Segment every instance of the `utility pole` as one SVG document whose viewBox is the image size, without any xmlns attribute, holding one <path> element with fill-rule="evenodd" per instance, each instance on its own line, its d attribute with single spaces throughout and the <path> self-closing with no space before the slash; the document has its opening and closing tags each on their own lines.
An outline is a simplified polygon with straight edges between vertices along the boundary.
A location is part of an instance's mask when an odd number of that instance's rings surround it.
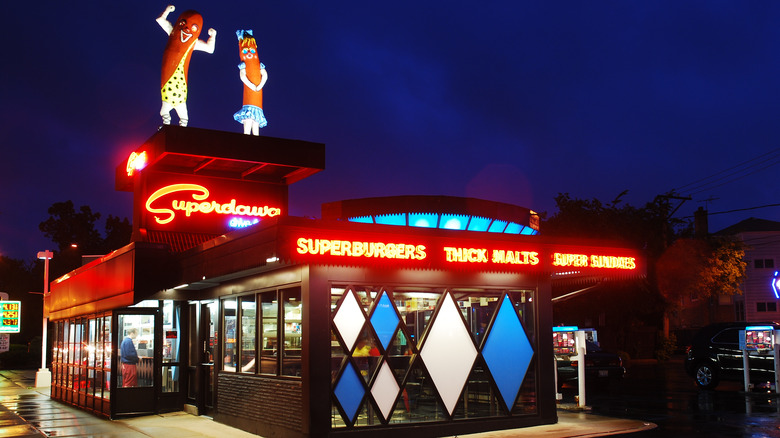
<svg viewBox="0 0 780 438">
<path fill-rule="evenodd" d="M 672 215 L 685 203 L 683 202 L 692 200 L 691 196 L 684 197 L 675 195 L 671 194 L 659 195 L 656 196 L 655 201 L 661 199 L 667 200 L 672 200 L 672 199 L 680 201 L 678 205 L 670 212 L 668 212 L 668 203 L 663 204 L 663 220 L 661 232 L 662 234 L 662 249 L 665 251 L 667 247 L 667 243 L 669 232 L 668 222 Z M 670 323 L 669 316 L 667 311 L 664 311 L 663 318 L 663 334 L 665 338 L 669 339 Z"/>
</svg>

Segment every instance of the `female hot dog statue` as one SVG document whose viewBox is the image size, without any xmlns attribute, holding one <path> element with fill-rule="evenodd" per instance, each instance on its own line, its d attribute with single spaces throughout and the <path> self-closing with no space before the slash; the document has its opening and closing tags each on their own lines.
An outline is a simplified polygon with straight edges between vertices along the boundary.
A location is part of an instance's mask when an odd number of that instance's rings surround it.
<svg viewBox="0 0 780 438">
<path fill-rule="evenodd" d="M 167 44 L 163 55 L 161 81 L 161 89 L 162 105 L 160 114 L 165 125 L 169 125 L 171 120 L 170 111 L 175 110 L 179 118 L 179 126 L 187 126 L 188 121 L 187 102 L 187 86 L 188 72 L 191 55 L 194 50 L 204 51 L 210 54 L 214 52 L 216 32 L 213 28 L 208 30 L 209 38 L 206 42 L 198 39 L 203 23 L 203 17 L 195 11 L 189 10 L 182 13 L 178 18 L 174 26 L 167 19 L 168 15 L 176 9 L 170 4 L 156 21 L 169 36 Z"/>
<path fill-rule="evenodd" d="M 238 66 L 240 73 L 240 77 L 244 85 L 243 90 L 243 107 L 234 114 L 234 119 L 244 125 L 244 134 L 259 136 L 259 128 L 265 127 L 267 123 L 262 107 L 262 90 L 268 77 L 265 67 L 259 60 L 257 52 L 257 44 L 252 30 L 238 30 L 236 33 L 238 38 L 241 63 Z"/>
</svg>

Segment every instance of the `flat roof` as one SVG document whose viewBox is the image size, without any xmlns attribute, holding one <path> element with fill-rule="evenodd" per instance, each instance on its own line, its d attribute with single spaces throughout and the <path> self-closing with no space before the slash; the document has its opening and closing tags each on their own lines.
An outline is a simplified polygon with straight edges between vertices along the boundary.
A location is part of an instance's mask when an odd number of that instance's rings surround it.
<svg viewBox="0 0 780 438">
<path fill-rule="evenodd" d="M 288 185 L 325 169 L 325 144 L 263 136 L 256 136 L 198 128 L 165 125 L 134 152 L 137 154 L 146 153 L 146 170 L 255 182 Z M 117 166 L 115 186 L 116 190 L 133 191 L 133 177 L 128 175 L 128 164 L 126 159 Z"/>
</svg>

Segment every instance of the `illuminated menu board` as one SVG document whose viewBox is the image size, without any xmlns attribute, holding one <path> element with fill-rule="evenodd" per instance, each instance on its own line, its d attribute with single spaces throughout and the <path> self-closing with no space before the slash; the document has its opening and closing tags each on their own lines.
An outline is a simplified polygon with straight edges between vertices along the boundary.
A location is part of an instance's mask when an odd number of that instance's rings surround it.
<svg viewBox="0 0 780 438">
<path fill-rule="evenodd" d="M 21 309 L 20 301 L 0 301 L 0 333 L 20 333 L 20 307 Z"/>
<path fill-rule="evenodd" d="M 576 332 L 579 328 L 575 326 L 569 326 L 565 327 L 553 327 L 553 351 L 555 355 L 577 355 L 576 342 Z"/>
<path fill-rule="evenodd" d="M 748 326 L 744 332 L 745 334 L 745 344 L 743 350 L 753 351 L 770 350 L 774 348 L 774 328 L 771 326 Z"/>
</svg>

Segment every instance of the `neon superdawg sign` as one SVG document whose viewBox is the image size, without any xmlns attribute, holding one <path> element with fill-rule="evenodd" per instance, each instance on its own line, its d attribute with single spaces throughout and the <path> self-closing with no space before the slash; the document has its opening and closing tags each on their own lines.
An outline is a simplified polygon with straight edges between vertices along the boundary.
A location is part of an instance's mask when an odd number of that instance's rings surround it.
<svg viewBox="0 0 780 438">
<path fill-rule="evenodd" d="M 173 184 L 161 188 L 150 195 L 145 203 L 145 207 L 148 212 L 154 215 L 154 220 L 157 224 L 164 225 L 171 222 L 180 215 L 188 218 L 203 215 L 207 216 L 216 215 L 236 216 L 259 219 L 259 218 L 279 216 L 281 212 L 281 208 L 265 205 L 259 205 L 245 204 L 234 199 L 224 200 L 211 199 L 209 190 L 205 187 L 197 184 Z"/>
</svg>

